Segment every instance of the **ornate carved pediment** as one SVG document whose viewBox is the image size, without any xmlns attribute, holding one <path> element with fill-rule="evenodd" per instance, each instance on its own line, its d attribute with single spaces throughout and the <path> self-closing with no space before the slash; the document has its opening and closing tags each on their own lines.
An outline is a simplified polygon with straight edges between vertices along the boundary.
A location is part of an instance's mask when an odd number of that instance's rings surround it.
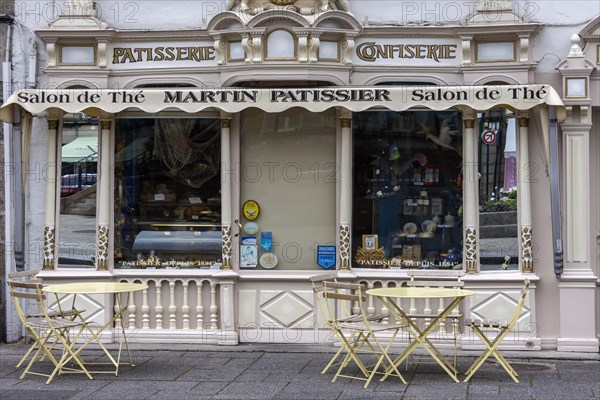
<svg viewBox="0 0 600 400">
<path fill-rule="evenodd" d="M 263 11 L 278 10 L 284 10 L 297 12 L 303 15 L 311 15 L 330 10 L 340 10 L 350 13 L 349 0 L 258 0 L 227 0 L 225 8 L 229 11 L 235 11 L 255 15 Z"/>
</svg>

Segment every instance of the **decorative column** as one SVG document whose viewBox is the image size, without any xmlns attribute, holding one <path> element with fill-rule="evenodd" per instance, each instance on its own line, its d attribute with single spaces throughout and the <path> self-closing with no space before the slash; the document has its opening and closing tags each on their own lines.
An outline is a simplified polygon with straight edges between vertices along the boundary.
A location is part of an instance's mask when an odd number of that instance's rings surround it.
<svg viewBox="0 0 600 400">
<path fill-rule="evenodd" d="M 518 174 L 518 207 L 520 218 L 520 248 L 521 270 L 526 273 L 533 273 L 532 238 L 532 222 L 530 184 L 527 178 L 529 168 L 528 131 L 529 119 L 528 112 L 522 112 L 517 115 L 517 120 L 519 128 L 518 147 L 518 161 L 519 165 Z"/>
<path fill-rule="evenodd" d="M 98 183 L 97 185 L 98 229 L 96 265 L 97 270 L 104 271 L 108 269 L 109 228 L 110 224 L 109 220 L 111 207 L 113 203 L 110 198 L 110 175 L 111 171 L 110 162 L 110 139 L 112 120 L 102 119 L 100 122 L 100 149 Z"/>
<path fill-rule="evenodd" d="M 231 256 L 232 248 L 232 226 L 231 189 L 233 172 L 231 166 L 230 134 L 231 118 L 231 114 L 221 113 L 221 215 L 222 237 L 222 270 L 232 270 Z"/>
<path fill-rule="evenodd" d="M 463 258 L 465 265 L 466 273 L 473 274 L 478 272 L 478 264 L 477 259 L 478 255 L 477 246 L 478 239 L 477 232 L 479 210 L 478 209 L 478 188 L 479 182 L 478 178 L 477 157 L 477 140 L 474 128 L 475 122 L 475 118 L 473 110 L 463 113 L 463 121 L 465 130 L 464 137 L 464 164 L 463 169 L 464 199 L 463 203 L 464 237 L 464 254 Z"/>
<path fill-rule="evenodd" d="M 581 39 L 577 34 L 570 37 L 572 45 L 569 54 L 557 67 L 563 77 L 563 101 L 567 110 L 567 119 L 561 124 L 563 156 L 562 168 L 563 186 L 563 231 L 564 267 L 559 283 L 559 292 L 560 308 L 558 314 L 560 318 L 560 336 L 557 340 L 557 351 L 598 352 L 599 340 L 597 335 L 596 324 L 599 313 L 597 299 L 598 294 L 597 279 L 594 269 L 594 239 L 590 233 L 590 218 L 592 214 L 592 204 L 598 201 L 591 189 L 599 173 L 590 168 L 590 138 L 592 126 L 592 96 L 591 75 L 595 69 L 595 60 L 591 60 L 583 53 Z"/>
<path fill-rule="evenodd" d="M 341 138 L 340 181 L 340 205 L 339 250 L 340 257 L 339 270 L 349 270 L 351 265 L 351 238 L 350 234 L 352 213 L 352 112 L 340 108 Z"/>
<path fill-rule="evenodd" d="M 58 120 L 54 119 L 48 119 L 48 156 L 47 158 L 48 172 L 46 184 L 46 199 L 45 216 L 44 239 L 44 251 L 43 270 L 53 270 L 55 257 L 55 235 L 56 203 L 57 171 L 57 140 Z"/>
</svg>

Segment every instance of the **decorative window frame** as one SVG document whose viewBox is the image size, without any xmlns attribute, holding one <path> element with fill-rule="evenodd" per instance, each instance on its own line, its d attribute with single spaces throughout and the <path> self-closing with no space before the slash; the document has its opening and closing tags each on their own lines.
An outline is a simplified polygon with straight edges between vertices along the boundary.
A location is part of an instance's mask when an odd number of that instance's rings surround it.
<svg viewBox="0 0 600 400">
<path fill-rule="evenodd" d="M 290 30 L 285 28 L 277 27 L 267 33 L 264 37 L 264 61 L 298 61 L 298 38 L 294 32 Z M 290 58 L 291 57 L 269 57 L 269 39 L 272 34 L 280 31 L 284 31 L 288 33 L 292 36 L 294 47 L 294 56 Z"/>
<path fill-rule="evenodd" d="M 97 44 L 87 43 L 71 43 L 67 44 L 60 44 L 58 54 L 58 66 L 97 66 L 98 62 L 98 48 Z M 63 60 L 63 49 L 70 47 L 93 48 L 93 62 L 87 63 L 65 63 Z"/>
</svg>

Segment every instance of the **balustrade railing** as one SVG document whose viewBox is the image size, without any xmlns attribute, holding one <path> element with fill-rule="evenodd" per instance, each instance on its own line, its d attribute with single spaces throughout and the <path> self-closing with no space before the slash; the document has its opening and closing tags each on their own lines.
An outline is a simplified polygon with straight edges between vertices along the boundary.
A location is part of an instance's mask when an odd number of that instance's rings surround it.
<svg viewBox="0 0 600 400">
<path fill-rule="evenodd" d="M 147 278 L 137 278 L 120 278 L 120 282 L 143 283 L 148 284 L 148 289 L 130 295 L 127 309 L 124 316 L 126 320 L 126 327 L 130 329 L 159 330 L 204 330 L 215 331 L 220 328 L 219 317 L 219 304 L 218 300 L 219 280 L 204 277 L 176 278 L 157 277 Z M 122 293 L 122 305 L 127 299 L 127 295 Z M 115 313 L 119 312 L 115 301 Z"/>
</svg>

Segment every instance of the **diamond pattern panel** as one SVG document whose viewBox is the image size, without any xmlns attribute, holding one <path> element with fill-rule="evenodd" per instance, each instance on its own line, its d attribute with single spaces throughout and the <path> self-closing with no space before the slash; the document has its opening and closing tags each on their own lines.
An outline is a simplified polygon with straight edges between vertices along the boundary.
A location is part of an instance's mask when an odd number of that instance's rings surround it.
<svg viewBox="0 0 600 400">
<path fill-rule="evenodd" d="M 505 320 L 509 321 L 510 320 L 515 309 L 518 301 L 515 297 L 519 296 L 519 293 L 496 292 L 494 293 L 478 293 L 473 300 L 473 305 L 471 309 L 471 319 Z M 530 319 L 531 311 L 526 301 L 526 303 L 519 318 L 519 322 Z"/>
<path fill-rule="evenodd" d="M 104 296 L 102 295 L 86 295 L 80 294 L 76 296 L 75 303 L 75 307 L 79 310 L 85 310 L 83 315 L 86 320 L 95 324 L 104 325 L 108 318 L 106 307 L 102 304 Z M 68 295 L 63 295 L 60 299 L 60 305 L 63 310 L 71 309 L 74 295 L 70 294 Z M 52 295 L 49 296 L 50 302 L 50 306 L 55 309 L 57 306 L 56 298 Z M 108 315 L 112 316 L 112 309 L 108 314 Z"/>
<path fill-rule="evenodd" d="M 267 322 L 274 323 L 283 328 L 288 328 L 292 327 L 299 328 L 311 328 L 311 317 L 314 309 L 311 303 L 311 292 L 295 292 L 281 291 L 277 292 L 267 291 L 261 292 L 261 325 Z"/>
</svg>

